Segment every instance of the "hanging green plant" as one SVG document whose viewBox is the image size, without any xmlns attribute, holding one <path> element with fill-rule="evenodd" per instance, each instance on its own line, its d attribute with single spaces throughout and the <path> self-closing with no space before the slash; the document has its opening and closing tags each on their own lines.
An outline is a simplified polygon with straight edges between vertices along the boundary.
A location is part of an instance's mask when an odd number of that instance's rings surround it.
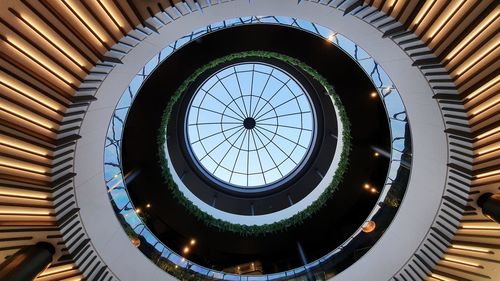
<svg viewBox="0 0 500 281">
<path fill-rule="evenodd" d="M 165 183 L 171 191 L 174 197 L 181 204 L 193 215 L 208 226 L 215 227 L 221 230 L 236 233 L 243 235 L 254 235 L 279 232 L 302 223 L 323 207 L 339 187 L 349 163 L 348 157 L 351 147 L 350 123 L 345 110 L 339 98 L 334 89 L 322 75 L 308 65 L 297 59 L 282 54 L 265 51 L 245 51 L 247 52 L 234 53 L 214 60 L 199 68 L 183 82 L 174 94 L 165 109 L 163 114 L 158 137 L 159 161 L 162 169 L 162 173 Z M 187 90 L 197 79 L 201 75 L 207 71 L 226 63 L 236 60 L 244 59 L 246 58 L 261 58 L 276 59 L 293 66 L 306 73 L 320 84 L 332 98 L 337 109 L 343 129 L 342 132 L 342 140 L 343 144 L 339 163 L 330 183 L 320 196 L 312 203 L 308 207 L 287 219 L 280 220 L 270 224 L 258 225 L 250 225 L 236 224 L 213 217 L 200 209 L 184 196 L 173 179 L 168 166 L 165 149 L 166 134 L 165 134 L 171 115 L 174 106 Z"/>
</svg>

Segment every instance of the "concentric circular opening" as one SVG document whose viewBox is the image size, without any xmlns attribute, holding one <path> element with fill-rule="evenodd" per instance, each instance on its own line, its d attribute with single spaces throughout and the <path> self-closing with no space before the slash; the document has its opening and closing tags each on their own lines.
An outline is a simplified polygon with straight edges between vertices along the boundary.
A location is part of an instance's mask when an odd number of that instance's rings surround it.
<svg viewBox="0 0 500 281">
<path fill-rule="evenodd" d="M 280 185 L 301 168 L 310 153 L 312 144 L 316 134 L 316 117 L 309 96 L 302 85 L 291 75 L 274 65 L 257 62 L 245 62 L 230 65 L 218 71 L 203 82 L 193 95 L 186 114 L 186 143 L 194 161 L 208 177 L 221 182 L 228 188 L 235 187 L 249 191 Z"/>
<path fill-rule="evenodd" d="M 118 217 L 136 246 L 159 267 L 180 278 L 239 280 L 252 277 L 242 274 L 258 274 L 254 279 L 277 280 L 293 277 L 304 278 L 308 273 L 333 276 L 352 264 L 367 252 L 386 230 L 397 211 L 409 178 L 411 162 L 411 142 L 409 125 L 397 90 L 381 67 L 363 50 L 338 33 L 333 40 L 326 36 L 334 33 L 312 23 L 298 29 L 294 24 L 303 20 L 287 18 L 283 24 L 278 17 L 263 17 L 277 25 L 261 24 L 262 17 L 251 17 L 258 24 L 209 33 L 222 23 L 207 27 L 208 36 L 197 37 L 190 33 L 159 53 L 140 71 L 124 93 L 113 116 L 106 139 L 105 177 L 109 194 Z M 274 65 L 295 77 L 310 95 L 317 122 L 317 136 L 312 145 L 314 151 L 297 174 L 269 192 L 255 192 L 245 193 L 228 191 L 201 172 L 188 148 L 186 118 L 193 97 L 202 84 L 216 73 L 235 64 L 257 63 Z M 312 193 L 320 195 L 313 205 L 322 209 L 307 208 L 292 216 L 276 216 L 300 205 Z M 248 115 L 235 121 L 242 131 L 254 131 L 258 125 L 258 118 Z M 346 146 L 350 149 L 345 161 L 334 162 Z M 368 220 L 377 226 L 369 232 L 362 231 Z M 347 172 L 343 178 L 333 171 L 328 166 Z M 316 186 L 323 183 L 330 183 L 322 194 Z M 374 99 L 368 95 L 377 90 L 380 98 Z M 285 50 L 284 55 L 270 56 L 267 48 L 275 54 Z M 181 49 L 177 43 L 187 41 L 191 43 Z M 246 25 L 244 18 L 233 21 L 239 25 Z M 347 137 L 345 128 L 349 128 L 353 142 Z M 240 271 L 249 265 L 255 272 Z M 339 101 L 335 100 L 329 93 L 338 93 Z M 312 262 L 304 265 L 303 254 Z M 311 52 L 304 52 L 302 46 L 308 46 Z M 196 239 L 196 246 L 192 247 L 191 239 Z M 151 72 L 151 65 L 159 67 Z M 387 152 L 374 155 L 374 151 Z"/>
</svg>

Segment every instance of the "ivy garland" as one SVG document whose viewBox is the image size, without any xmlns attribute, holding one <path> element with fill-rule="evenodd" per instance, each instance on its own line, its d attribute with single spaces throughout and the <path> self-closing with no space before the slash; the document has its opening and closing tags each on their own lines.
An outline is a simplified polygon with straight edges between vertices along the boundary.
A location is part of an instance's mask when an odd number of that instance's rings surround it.
<svg viewBox="0 0 500 281">
<path fill-rule="evenodd" d="M 173 195 L 186 209 L 198 219 L 207 225 L 225 231 L 236 233 L 244 236 L 249 235 L 255 235 L 281 232 L 288 228 L 301 224 L 324 206 L 326 202 L 333 194 L 339 186 L 343 178 L 344 173 L 347 169 L 349 161 L 348 157 L 351 147 L 350 123 L 348 119 L 347 114 L 338 96 L 335 92 L 333 88 L 322 75 L 306 64 L 299 60 L 279 53 L 264 51 L 245 51 L 247 52 L 234 53 L 214 60 L 199 68 L 183 82 L 173 95 L 163 114 L 157 141 L 159 150 L 159 160 L 165 182 L 167 184 Z M 201 210 L 189 200 L 184 195 L 179 189 L 174 181 L 168 168 L 164 144 L 166 140 L 166 130 L 173 106 L 197 78 L 206 71 L 233 60 L 248 58 L 252 57 L 276 59 L 284 62 L 296 67 L 305 72 L 321 84 L 332 97 L 339 114 L 343 127 L 343 132 L 342 136 L 343 146 L 338 167 L 329 185 L 321 195 L 310 205 L 305 209 L 289 218 L 278 221 L 270 224 L 258 225 L 244 225 L 231 223 L 214 217 Z"/>
</svg>

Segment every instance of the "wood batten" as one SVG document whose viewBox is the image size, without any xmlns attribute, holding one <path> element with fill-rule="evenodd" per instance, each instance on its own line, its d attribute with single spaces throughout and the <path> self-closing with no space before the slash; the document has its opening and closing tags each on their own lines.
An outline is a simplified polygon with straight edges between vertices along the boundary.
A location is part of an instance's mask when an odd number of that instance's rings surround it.
<svg viewBox="0 0 500 281">
<path fill-rule="evenodd" d="M 421 260 L 402 271 L 395 280 L 421 278 L 424 270 L 430 280 L 486 280 L 491 279 L 498 264 L 500 228 L 496 229 L 493 223 L 484 218 L 474 202 L 481 193 L 497 191 L 500 180 L 500 145 L 499 115 L 500 103 L 497 67 L 499 41 L 497 31 L 500 9 L 495 1 L 451 1 L 453 2 L 429 0 L 415 4 L 419 9 L 415 10 L 397 24 L 384 32 L 384 37 L 388 37 L 397 42 L 406 50 L 427 78 L 435 93 L 434 98 L 440 103 L 447 129 L 446 133 L 449 140 L 450 155 L 449 160 L 448 193 L 443 198 L 443 207 L 454 207 L 445 213 L 452 215 L 439 223 L 440 227 L 461 225 L 454 240 L 466 234 L 473 241 L 482 241 L 483 237 L 491 237 L 488 244 L 484 244 L 479 253 L 493 256 L 481 261 L 476 248 L 459 248 L 445 244 L 440 245 L 445 248 L 445 256 L 433 255 L 425 249 L 430 250 L 438 244 L 432 238 L 427 240 L 432 244 L 421 247 Z M 362 18 L 377 17 L 375 10 L 390 13 L 383 0 L 377 5 L 368 0 L 364 4 L 374 4 L 373 9 L 358 9 L 361 14 L 357 15 L 355 9 L 352 14 Z M 476 227 L 464 224 L 464 220 L 483 220 L 486 225 Z M 436 267 L 426 267 L 424 255 L 438 262 Z M 475 251 L 473 256 L 462 255 L 456 251 Z M 450 238 L 454 236 L 454 231 L 442 234 Z M 391 11 L 394 18 L 400 16 Z M 431 231 L 431 236 L 439 237 Z"/>
</svg>

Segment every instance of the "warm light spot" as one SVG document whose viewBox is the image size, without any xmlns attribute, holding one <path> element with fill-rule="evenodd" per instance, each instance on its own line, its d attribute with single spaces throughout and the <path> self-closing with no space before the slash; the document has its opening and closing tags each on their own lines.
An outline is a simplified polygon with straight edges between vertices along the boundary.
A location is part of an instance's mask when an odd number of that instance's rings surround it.
<svg viewBox="0 0 500 281">
<path fill-rule="evenodd" d="M 49 154 L 45 151 L 43 151 L 35 148 L 31 146 L 26 145 L 18 141 L 8 139 L 3 136 L 0 136 L 0 144 L 12 147 L 29 152 L 35 154 L 42 156 L 46 156 Z"/>
<path fill-rule="evenodd" d="M 365 189 L 369 189 L 370 187 L 370 185 L 368 184 L 364 184 L 364 186 L 363 186 Z"/>
<path fill-rule="evenodd" d="M 131 238 L 131 242 L 135 247 L 139 247 L 141 243 L 141 240 L 138 238 L 133 238 L 132 240 Z"/>
<path fill-rule="evenodd" d="M 494 225 L 496 226 L 490 225 L 463 225 L 462 227 L 463 229 L 480 230 L 500 230 L 500 225 Z"/>
<path fill-rule="evenodd" d="M 33 165 L 27 165 L 21 164 L 11 161 L 4 159 L 0 159 L 0 165 L 8 166 L 8 167 L 26 170 L 33 172 L 40 173 L 45 173 L 48 171 L 45 169 L 40 168 L 36 167 L 33 167 Z"/>
<path fill-rule="evenodd" d="M 493 107 L 500 103 L 500 95 L 497 95 L 497 96 L 484 102 L 474 110 L 472 111 L 472 115 L 476 115 Z"/>
<path fill-rule="evenodd" d="M 431 277 L 432 277 L 438 280 L 443 281 L 457 281 L 457 280 L 445 277 L 444 276 L 433 273 L 432 272 Z"/>
<path fill-rule="evenodd" d="M 5 208 L 0 208 L 0 214 L 4 214 L 23 215 L 50 215 L 50 211 L 42 209 L 39 210 L 35 209 L 24 208 L 8 207 L 3 207 Z"/>
<path fill-rule="evenodd" d="M 7 88 L 8 87 L 12 88 L 19 93 L 22 93 L 22 95 L 28 96 L 34 99 L 45 106 L 50 108 L 56 111 L 60 110 L 60 108 L 58 104 L 52 102 L 41 95 L 39 94 L 33 94 L 33 92 L 31 88 L 25 86 L 18 81 L 8 81 L 12 79 L 7 79 L 7 77 L 1 76 L 0 77 L 0 84 L 4 84 Z M 18 84 L 20 84 L 24 87 L 19 87 L 20 85 Z"/>
<path fill-rule="evenodd" d="M 473 98 L 483 92 L 487 90 L 492 86 L 496 84 L 500 81 L 500 75 L 497 75 L 495 78 L 489 81 L 485 84 L 483 85 L 467 96 L 466 95 L 465 99 L 469 100 Z"/>
<path fill-rule="evenodd" d="M 461 259 L 457 259 L 448 257 L 443 258 L 447 261 L 456 263 L 469 266 L 481 268 L 482 266 L 479 264 L 469 262 Z"/>
<path fill-rule="evenodd" d="M 140 208 L 136 208 L 135 211 L 137 214 L 141 213 L 142 210 Z"/>
<path fill-rule="evenodd" d="M 108 1 L 103 1 L 99 0 L 99 3 L 101 3 L 104 10 L 108 12 L 120 27 L 124 27 L 124 23 L 122 22 L 120 17 L 115 13 L 114 9 L 108 6 Z M 110 0 L 109 3 L 112 3 Z"/>
<path fill-rule="evenodd" d="M 379 95 L 375 92 L 372 92 L 370 95 L 371 98 L 375 98 Z"/>
<path fill-rule="evenodd" d="M 332 42 L 334 42 L 336 38 L 336 34 L 332 34 L 327 37 L 327 41 Z"/>
<path fill-rule="evenodd" d="M 186 246 L 186 247 L 183 248 L 183 252 L 184 254 L 188 254 L 190 250 L 190 248 Z"/>
<path fill-rule="evenodd" d="M 74 5 L 72 5 L 69 1 L 65 0 L 63 0 L 66 5 L 64 5 L 70 13 L 74 16 L 77 21 L 81 23 L 81 26 L 93 37 L 91 38 L 95 38 L 95 42 L 106 47 L 101 41 L 105 42 L 103 35 L 102 35 L 97 27 L 90 24 L 95 21 L 87 19 L 85 15 Z"/>
<path fill-rule="evenodd" d="M 475 177 L 480 178 L 481 178 L 490 176 L 498 174 L 500 174 L 500 169 L 498 170 L 496 170 L 483 173 L 479 174 Z"/>
<path fill-rule="evenodd" d="M 371 221 L 366 222 L 362 227 L 362 231 L 365 233 L 369 233 L 376 229 L 376 224 L 375 222 L 370 220 Z"/>
<path fill-rule="evenodd" d="M 79 281 L 83 280 L 83 278 L 79 276 L 74 277 L 66 278 L 63 280 L 68 281 Z"/>
<path fill-rule="evenodd" d="M 476 247 L 469 246 L 463 245 L 452 245 L 451 247 L 454 249 L 456 249 L 470 251 L 484 253 L 493 253 L 493 252 L 487 249 Z"/>
<path fill-rule="evenodd" d="M 477 136 L 476 139 L 481 139 L 489 136 L 494 134 L 498 132 L 500 132 L 500 127 L 497 127 L 493 129 L 485 132 Z"/>
<path fill-rule="evenodd" d="M 377 191 L 377 189 L 375 188 L 371 188 L 371 190 L 370 190 L 372 193 L 376 193 Z"/>
<path fill-rule="evenodd" d="M 47 268 L 46 270 L 45 270 L 40 274 L 36 277 L 43 277 L 43 276 L 55 274 L 74 269 L 74 268 L 73 264 L 67 264 L 69 265 L 64 265 L 60 266 Z"/>
<path fill-rule="evenodd" d="M 480 149 L 477 154 L 479 155 L 483 155 L 497 150 L 500 150 L 500 144 L 498 144 L 498 145 L 490 147 L 487 147 L 483 149 Z"/>
<path fill-rule="evenodd" d="M 374 155 L 375 157 L 379 157 L 381 155 L 377 152 L 375 152 Z"/>
<path fill-rule="evenodd" d="M 15 196 L 27 198 L 32 199 L 46 199 L 49 197 L 45 195 L 35 194 L 37 193 L 31 193 L 23 191 L 24 192 L 19 192 L 11 191 L 3 189 L 0 188 L 0 195 L 9 196 Z"/>
<path fill-rule="evenodd" d="M 4 109 L 3 110 L 16 116 L 17 117 L 23 117 L 27 119 L 30 121 L 48 129 L 52 129 L 53 127 L 51 124 L 47 123 L 37 119 L 38 118 L 32 118 L 35 116 L 32 116 L 29 114 L 24 113 L 13 107 L 3 103 L 1 104 L 0 105 L 0 109 Z"/>
<path fill-rule="evenodd" d="M 151 206 L 152 205 L 148 203 L 146 206 L 146 208 L 150 208 Z"/>
<path fill-rule="evenodd" d="M 193 246 L 196 244 L 196 240 L 195 239 L 191 239 L 190 241 L 190 245 Z"/>
</svg>

